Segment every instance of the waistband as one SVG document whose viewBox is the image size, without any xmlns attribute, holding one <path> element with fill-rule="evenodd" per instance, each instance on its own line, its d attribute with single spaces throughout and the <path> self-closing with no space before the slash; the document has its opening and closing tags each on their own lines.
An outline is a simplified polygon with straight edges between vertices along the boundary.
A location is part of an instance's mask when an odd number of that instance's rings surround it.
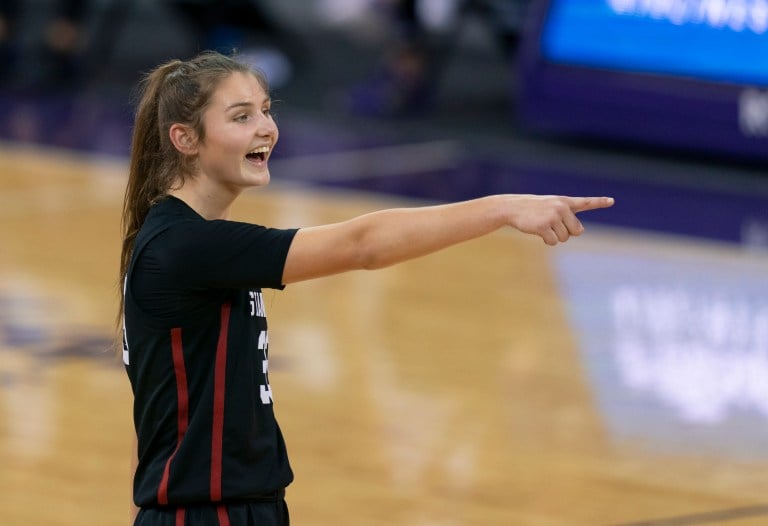
<svg viewBox="0 0 768 526">
<path fill-rule="evenodd" d="M 222 502 L 224 504 L 234 503 L 265 502 L 277 502 L 281 501 L 285 498 L 286 492 L 285 488 L 281 488 L 273 491 L 264 493 L 247 495 L 234 499 L 228 499 Z"/>
<path fill-rule="evenodd" d="M 256 503 L 275 503 L 280 502 L 285 499 L 286 491 L 284 487 L 273 491 L 262 493 L 244 495 L 239 497 L 226 499 L 216 502 L 198 502 L 183 504 L 172 504 L 165 506 L 146 506 L 141 508 L 163 510 L 183 508 L 208 507 L 212 507 L 234 505 L 240 505 Z"/>
</svg>

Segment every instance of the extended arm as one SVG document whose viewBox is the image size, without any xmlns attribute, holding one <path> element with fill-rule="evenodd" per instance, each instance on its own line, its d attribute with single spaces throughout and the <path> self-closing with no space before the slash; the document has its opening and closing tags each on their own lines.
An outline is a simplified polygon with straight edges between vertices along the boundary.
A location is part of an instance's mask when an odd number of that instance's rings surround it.
<svg viewBox="0 0 768 526">
<path fill-rule="evenodd" d="M 555 245 L 583 232 L 583 227 L 575 213 L 612 206 L 613 199 L 605 197 L 574 197 L 518 195 L 497 195 L 463 202 L 426 207 L 383 210 L 360 216 L 345 222 L 299 230 L 290 247 L 284 269 L 283 280 L 285 284 L 357 269 L 377 269 L 425 255 L 456 244 L 485 235 L 505 226 L 510 226 L 522 232 L 540 236 L 548 245 Z"/>
</svg>

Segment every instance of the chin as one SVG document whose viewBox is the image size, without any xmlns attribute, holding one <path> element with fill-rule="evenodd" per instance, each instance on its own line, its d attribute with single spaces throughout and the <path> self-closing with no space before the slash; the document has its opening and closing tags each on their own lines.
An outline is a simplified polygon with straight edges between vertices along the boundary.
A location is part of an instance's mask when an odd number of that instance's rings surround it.
<svg viewBox="0 0 768 526">
<path fill-rule="evenodd" d="M 245 186 L 250 187 L 259 187 L 268 185 L 270 181 L 270 175 L 269 171 L 265 170 L 264 172 L 256 174 L 249 174 L 245 179 Z"/>
</svg>

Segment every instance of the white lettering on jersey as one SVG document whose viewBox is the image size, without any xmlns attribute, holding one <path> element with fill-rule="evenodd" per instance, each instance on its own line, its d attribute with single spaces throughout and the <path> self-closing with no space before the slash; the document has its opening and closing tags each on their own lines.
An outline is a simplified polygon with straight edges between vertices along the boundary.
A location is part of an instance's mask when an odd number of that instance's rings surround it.
<svg viewBox="0 0 768 526">
<path fill-rule="evenodd" d="M 258 349 L 263 353 L 262 370 L 266 383 L 260 385 L 260 396 L 262 404 L 267 405 L 273 402 L 272 392 L 268 376 L 268 334 L 265 330 L 260 332 L 258 344 Z"/>
<path fill-rule="evenodd" d="M 126 328 L 125 323 L 125 317 L 123 313 L 122 320 L 122 344 L 123 348 L 122 351 L 122 355 L 123 361 L 125 365 L 129 365 L 129 352 L 127 336 Z M 124 281 L 123 292 L 123 298 L 125 295 L 127 284 L 127 275 Z M 124 313 L 125 308 L 124 306 L 123 311 Z"/>
<path fill-rule="evenodd" d="M 263 296 L 261 292 L 256 292 L 252 291 L 249 292 L 250 300 L 251 316 L 266 317 L 266 314 L 264 305 Z"/>
<path fill-rule="evenodd" d="M 129 351 L 126 331 L 125 327 L 125 323 L 123 320 L 122 341 L 122 347 L 123 345 L 122 355 L 123 361 L 125 365 L 129 365 Z"/>
</svg>

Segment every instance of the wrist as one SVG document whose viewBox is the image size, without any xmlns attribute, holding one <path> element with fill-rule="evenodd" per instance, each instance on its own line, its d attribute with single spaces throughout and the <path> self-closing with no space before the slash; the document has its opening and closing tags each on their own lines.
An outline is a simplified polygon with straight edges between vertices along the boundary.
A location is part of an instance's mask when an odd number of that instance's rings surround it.
<svg viewBox="0 0 768 526">
<path fill-rule="evenodd" d="M 499 228 L 507 226 L 515 226 L 515 201 L 520 197 L 512 194 L 503 194 L 491 196 L 492 201 L 491 210 L 491 216 L 494 228 Z"/>
</svg>

